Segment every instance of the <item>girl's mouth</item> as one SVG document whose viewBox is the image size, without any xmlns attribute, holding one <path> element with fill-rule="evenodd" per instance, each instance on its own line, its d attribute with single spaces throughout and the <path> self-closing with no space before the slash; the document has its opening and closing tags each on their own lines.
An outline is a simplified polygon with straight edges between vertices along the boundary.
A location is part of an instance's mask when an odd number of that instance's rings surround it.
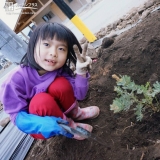
<svg viewBox="0 0 160 160">
<path fill-rule="evenodd" d="M 47 64 L 54 65 L 55 65 L 56 62 L 53 60 L 46 60 L 48 59 L 44 60 L 49 63 Z"/>
</svg>

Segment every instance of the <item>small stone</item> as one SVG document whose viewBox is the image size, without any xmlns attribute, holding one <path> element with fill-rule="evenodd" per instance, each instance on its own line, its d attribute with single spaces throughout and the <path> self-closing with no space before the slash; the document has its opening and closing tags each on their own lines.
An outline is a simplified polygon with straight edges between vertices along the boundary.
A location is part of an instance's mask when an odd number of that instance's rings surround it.
<svg viewBox="0 0 160 160">
<path fill-rule="evenodd" d="M 141 4 L 138 8 L 138 13 L 141 14 L 142 14 L 142 13 L 145 9 L 144 3 L 142 6 Z"/>
<path fill-rule="evenodd" d="M 106 31 L 103 31 L 98 34 L 103 37 L 104 36 L 106 35 Z"/>
<path fill-rule="evenodd" d="M 122 25 L 118 25 L 117 27 L 119 30 L 123 28 Z"/>
<path fill-rule="evenodd" d="M 132 18 L 132 19 L 134 22 L 134 23 L 138 21 L 139 19 L 139 14 L 137 12 Z"/>
<path fill-rule="evenodd" d="M 125 28 L 127 24 L 127 21 L 123 21 L 121 25 L 123 29 L 124 28 Z"/>
<path fill-rule="evenodd" d="M 141 19 L 143 19 L 147 17 L 150 13 L 150 10 L 145 10 L 142 14 Z"/>
</svg>

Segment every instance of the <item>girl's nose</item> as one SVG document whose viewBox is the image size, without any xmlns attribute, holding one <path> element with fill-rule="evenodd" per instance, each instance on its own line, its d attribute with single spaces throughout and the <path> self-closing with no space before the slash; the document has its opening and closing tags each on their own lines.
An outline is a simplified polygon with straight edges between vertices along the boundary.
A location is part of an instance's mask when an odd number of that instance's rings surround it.
<svg viewBox="0 0 160 160">
<path fill-rule="evenodd" d="M 57 55 L 58 57 L 57 52 L 55 48 L 51 48 L 49 52 L 51 52 L 49 54 L 51 55 L 49 56 L 57 57 Z"/>
<path fill-rule="evenodd" d="M 51 51 L 50 56 L 57 57 L 57 56 L 56 52 L 52 52 Z"/>
</svg>

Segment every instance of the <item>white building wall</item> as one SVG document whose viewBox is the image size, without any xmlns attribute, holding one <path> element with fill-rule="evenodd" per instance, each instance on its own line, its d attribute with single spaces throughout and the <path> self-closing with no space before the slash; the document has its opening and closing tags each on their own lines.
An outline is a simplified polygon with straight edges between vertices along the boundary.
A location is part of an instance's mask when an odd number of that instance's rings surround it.
<svg viewBox="0 0 160 160">
<path fill-rule="evenodd" d="M 56 15 L 58 14 L 54 13 L 54 10 L 49 6 L 47 7 L 39 14 L 34 18 L 34 22 L 35 21 L 37 25 L 42 22 L 43 22 L 45 21 L 41 18 L 48 13 L 49 11 L 53 11 L 51 12 L 55 15 L 51 20 L 50 18 L 50 22 L 55 22 L 60 23 L 64 22 Z M 73 1 L 69 3 L 68 0 L 65 0 L 65 2 L 73 11 L 73 12 L 77 13 L 75 12 L 77 11 L 81 8 L 83 7 L 81 3 L 80 4 L 80 0 L 73 0 Z M 87 2 L 86 0 L 81 0 L 81 1 L 84 5 L 88 3 Z M 65 20 L 68 19 L 67 16 Z"/>
<path fill-rule="evenodd" d="M 38 16 L 35 17 L 37 18 L 34 18 L 34 22 L 35 21 L 37 25 L 42 22 L 43 22 L 45 21 L 41 18 L 48 13 L 50 11 L 52 11 L 54 15 L 55 15 L 55 16 L 49 21 L 53 22 L 57 22 L 60 23 L 61 21 L 61 19 L 57 16 L 56 16 L 55 12 L 54 14 L 54 11 L 51 10 L 51 7 L 50 6 L 46 7 Z"/>
<path fill-rule="evenodd" d="M 82 4 L 78 1 L 80 0 L 73 0 L 73 1 L 69 3 L 68 0 L 64 0 L 67 5 L 74 11 L 72 12 L 75 12 L 81 8 L 82 6 Z"/>
</svg>

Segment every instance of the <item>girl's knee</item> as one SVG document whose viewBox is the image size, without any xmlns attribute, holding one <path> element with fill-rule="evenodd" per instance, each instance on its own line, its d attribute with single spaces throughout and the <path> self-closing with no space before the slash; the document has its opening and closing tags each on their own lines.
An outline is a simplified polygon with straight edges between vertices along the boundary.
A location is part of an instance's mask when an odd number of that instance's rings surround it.
<svg viewBox="0 0 160 160">
<path fill-rule="evenodd" d="M 36 94 L 32 99 L 29 106 L 29 113 L 41 116 L 52 116 L 59 117 L 63 118 L 63 112 L 62 112 L 60 107 L 55 100 L 50 94 L 46 93 L 38 93 L 40 94 Z"/>
<path fill-rule="evenodd" d="M 35 95 L 31 100 L 29 106 L 29 112 L 33 114 L 43 114 L 41 113 L 43 110 L 47 110 L 53 106 L 55 102 L 52 96 L 47 93 L 39 93 Z"/>
<path fill-rule="evenodd" d="M 52 83 L 49 87 L 48 89 L 48 93 L 52 93 L 50 94 L 53 95 L 55 94 L 55 96 L 58 94 L 70 94 L 74 95 L 73 89 L 70 83 L 66 78 L 62 77 L 57 77 Z"/>
</svg>

